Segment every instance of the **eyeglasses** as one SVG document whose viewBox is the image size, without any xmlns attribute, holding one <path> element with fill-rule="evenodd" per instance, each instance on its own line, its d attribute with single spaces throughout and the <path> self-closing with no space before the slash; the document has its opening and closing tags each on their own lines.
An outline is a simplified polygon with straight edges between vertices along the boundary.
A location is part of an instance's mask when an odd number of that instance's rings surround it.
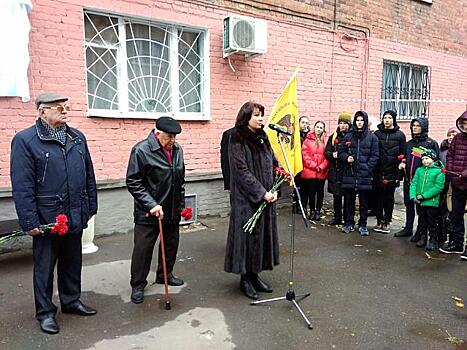
<svg viewBox="0 0 467 350">
<path fill-rule="evenodd" d="M 42 106 L 41 108 L 45 109 L 56 110 L 60 113 L 63 113 L 65 111 L 71 111 L 71 107 L 68 105 L 64 106 L 58 105 L 60 106 Z"/>
</svg>

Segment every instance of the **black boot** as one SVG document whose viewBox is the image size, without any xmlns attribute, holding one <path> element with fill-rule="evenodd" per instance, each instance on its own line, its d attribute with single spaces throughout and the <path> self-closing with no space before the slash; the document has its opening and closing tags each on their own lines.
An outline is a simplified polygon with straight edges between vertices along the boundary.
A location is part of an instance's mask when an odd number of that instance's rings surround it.
<svg viewBox="0 0 467 350">
<path fill-rule="evenodd" d="M 416 244 L 417 247 L 422 248 L 426 247 L 427 243 L 427 236 L 424 234 L 422 234 L 420 239 Z"/>
<path fill-rule="evenodd" d="M 415 243 L 419 242 L 422 237 L 421 232 L 419 232 L 418 229 L 412 237 L 411 237 L 410 241 Z"/>
<path fill-rule="evenodd" d="M 337 217 L 336 219 L 336 217 L 332 219 L 329 223 L 329 225 L 341 225 L 342 223 L 342 218 Z"/>
<path fill-rule="evenodd" d="M 320 211 L 319 210 L 315 210 L 314 213 L 314 220 L 316 221 L 320 221 L 321 219 L 320 215 Z"/>
<path fill-rule="evenodd" d="M 438 245 L 437 241 L 433 240 L 430 239 L 428 244 L 426 248 L 427 251 L 434 251 L 438 250 Z"/>
<path fill-rule="evenodd" d="M 241 275 L 240 288 L 242 292 L 243 292 L 245 296 L 251 299 L 256 300 L 258 299 L 258 296 L 252 284 L 249 276 L 247 275 Z"/>
<path fill-rule="evenodd" d="M 253 274 L 251 280 L 252 285 L 256 291 L 261 292 L 272 293 L 273 291 L 272 287 L 268 284 L 259 278 L 258 274 Z"/>
<path fill-rule="evenodd" d="M 410 230 L 404 227 L 399 231 L 394 234 L 394 237 L 408 237 L 412 236 L 412 230 Z"/>
</svg>

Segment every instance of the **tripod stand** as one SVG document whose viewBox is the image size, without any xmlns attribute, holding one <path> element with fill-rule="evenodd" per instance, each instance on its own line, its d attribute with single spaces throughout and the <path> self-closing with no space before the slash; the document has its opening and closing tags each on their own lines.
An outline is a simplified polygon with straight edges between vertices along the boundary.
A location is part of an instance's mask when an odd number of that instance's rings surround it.
<svg viewBox="0 0 467 350">
<path fill-rule="evenodd" d="M 291 301 L 308 326 L 309 330 L 314 328 L 300 307 L 296 300 L 298 298 L 303 299 L 311 295 L 309 292 L 301 295 L 296 295 L 294 289 L 294 250 L 295 228 L 295 213 L 296 203 L 298 203 L 306 228 L 308 225 L 301 200 L 300 194 L 296 186 L 293 175 L 291 176 L 291 180 L 296 197 L 296 202 L 293 201 L 293 195 L 292 198 L 292 221 L 290 237 L 289 276 L 288 288 L 285 296 L 272 298 L 263 300 L 259 300 L 251 302 L 250 305 L 255 305 L 283 300 Z M 287 158 L 283 143 L 282 136 L 279 131 L 276 130 L 279 143 L 280 144 L 282 153 L 284 157 L 288 173 L 292 175 L 290 165 Z"/>
</svg>

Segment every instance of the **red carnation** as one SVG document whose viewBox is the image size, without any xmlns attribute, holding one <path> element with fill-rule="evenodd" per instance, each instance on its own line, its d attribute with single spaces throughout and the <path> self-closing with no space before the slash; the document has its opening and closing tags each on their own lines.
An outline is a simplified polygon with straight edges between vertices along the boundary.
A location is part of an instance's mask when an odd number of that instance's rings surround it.
<svg viewBox="0 0 467 350">
<path fill-rule="evenodd" d="M 61 236 L 61 235 L 65 235 L 68 231 L 68 227 L 66 223 L 56 223 L 51 229 L 51 233 L 56 233 Z"/>
<path fill-rule="evenodd" d="M 383 183 L 384 186 L 387 186 L 389 182 L 387 179 L 383 179 L 382 183 Z"/>
<path fill-rule="evenodd" d="M 56 218 L 56 223 L 61 224 L 66 224 L 68 221 L 67 216 L 64 214 L 59 214 Z"/>
<path fill-rule="evenodd" d="M 53 233 L 55 233 L 61 236 L 61 235 L 65 235 L 68 231 L 68 227 L 67 224 L 68 220 L 66 215 L 64 214 L 59 214 L 56 218 L 56 222 L 53 227 L 52 227 L 50 232 Z"/>
<path fill-rule="evenodd" d="M 441 170 L 441 173 L 445 174 L 447 171 L 445 167 L 444 166 Z"/>
<path fill-rule="evenodd" d="M 345 141 L 345 145 L 349 147 L 351 146 L 351 141 L 347 141 L 346 143 Z"/>
<path fill-rule="evenodd" d="M 340 141 L 336 138 L 334 141 L 334 143 L 336 146 L 339 142 Z"/>
<path fill-rule="evenodd" d="M 400 161 L 402 161 L 405 157 L 405 155 L 401 154 L 396 158 Z"/>
<path fill-rule="evenodd" d="M 185 221 L 187 221 L 191 219 L 193 215 L 192 208 L 190 207 L 186 208 L 184 208 L 181 212 L 181 216 L 183 217 Z"/>
</svg>

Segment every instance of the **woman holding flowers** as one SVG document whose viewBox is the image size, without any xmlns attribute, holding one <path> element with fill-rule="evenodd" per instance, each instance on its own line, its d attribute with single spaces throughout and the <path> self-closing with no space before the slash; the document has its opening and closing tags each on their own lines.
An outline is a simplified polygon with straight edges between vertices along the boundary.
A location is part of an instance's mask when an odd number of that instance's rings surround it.
<svg viewBox="0 0 467 350">
<path fill-rule="evenodd" d="M 264 270 L 272 270 L 274 265 L 279 265 L 279 249 L 276 216 L 276 208 L 277 192 L 269 190 L 273 187 L 274 179 L 273 171 L 275 160 L 271 147 L 263 128 L 264 107 L 258 103 L 247 102 L 241 107 L 236 120 L 236 129 L 231 137 L 229 146 L 230 164 L 230 171 L 231 211 L 224 268 L 226 272 L 236 273 L 241 275 L 240 287 L 245 296 L 252 299 L 258 299 L 257 292 L 272 292 L 272 288 L 258 277 L 258 273 Z M 264 200 L 267 204 L 250 233 L 246 231 L 243 227 L 255 213 Z"/>
</svg>

